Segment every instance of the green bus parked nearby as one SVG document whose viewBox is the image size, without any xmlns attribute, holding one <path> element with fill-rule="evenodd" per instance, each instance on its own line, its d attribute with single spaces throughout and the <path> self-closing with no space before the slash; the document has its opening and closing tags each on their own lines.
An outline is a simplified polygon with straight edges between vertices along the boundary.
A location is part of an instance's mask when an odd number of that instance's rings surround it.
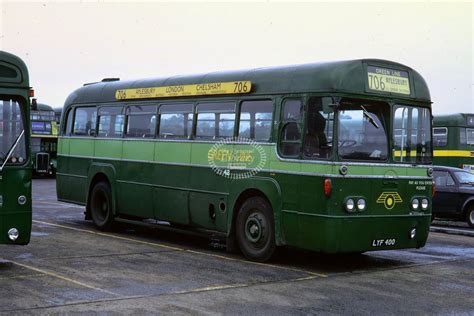
<svg viewBox="0 0 474 316">
<path fill-rule="evenodd" d="M 34 91 L 30 89 L 28 71 L 24 62 L 16 56 L 0 50 L 0 182 L 0 244 L 28 244 L 30 239 L 32 218 L 31 185 L 30 133 L 30 120 L 29 115 L 30 97 Z"/>
<path fill-rule="evenodd" d="M 459 113 L 455 114 L 434 116 L 433 121 L 433 147 L 434 159 L 433 163 L 437 165 L 450 166 L 464 169 L 474 173 L 474 114 Z"/>
<path fill-rule="evenodd" d="M 423 78 L 411 68 L 391 61 L 367 59 L 268 68 L 132 81 L 109 79 L 86 85 L 70 94 L 64 105 L 58 149 L 57 191 L 59 200 L 85 205 L 87 219 L 91 219 L 102 230 L 109 229 L 114 222 L 166 225 L 172 229 L 201 232 L 225 239 L 230 249 L 236 244 L 248 259 L 260 261 L 268 260 L 277 246 L 289 246 L 329 253 L 360 253 L 364 251 L 423 247 L 427 239 L 431 217 L 432 176 L 431 105 L 429 91 Z"/>
<path fill-rule="evenodd" d="M 31 119 L 31 149 L 33 169 L 33 174 L 40 175 L 54 175 L 57 167 L 57 153 L 58 127 L 56 121 L 56 114 L 52 107 L 48 105 L 40 103 L 37 103 L 36 99 L 32 99 L 32 107 L 30 115 Z"/>
</svg>

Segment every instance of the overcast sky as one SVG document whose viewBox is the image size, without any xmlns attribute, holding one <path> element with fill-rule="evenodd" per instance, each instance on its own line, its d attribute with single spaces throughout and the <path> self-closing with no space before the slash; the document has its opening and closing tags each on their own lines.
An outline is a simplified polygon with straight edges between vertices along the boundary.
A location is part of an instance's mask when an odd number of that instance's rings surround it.
<svg viewBox="0 0 474 316">
<path fill-rule="evenodd" d="M 363 58 L 377 58 L 393 60 L 407 65 L 419 71 L 428 83 L 432 97 L 434 114 L 461 112 L 474 112 L 473 83 L 473 19 L 474 7 L 471 2 L 422 3 L 400 2 L 314 2 L 297 4 L 293 2 L 261 2 L 229 3 L 192 2 L 186 3 L 145 2 L 141 3 L 104 1 L 52 1 L 28 2 L 0 0 L 0 49 L 13 53 L 21 57 L 29 67 L 31 84 L 35 89 L 38 101 L 57 107 L 62 106 L 68 94 L 85 83 L 101 80 L 106 77 L 119 77 L 124 80 L 140 78 L 321 61 Z"/>
</svg>

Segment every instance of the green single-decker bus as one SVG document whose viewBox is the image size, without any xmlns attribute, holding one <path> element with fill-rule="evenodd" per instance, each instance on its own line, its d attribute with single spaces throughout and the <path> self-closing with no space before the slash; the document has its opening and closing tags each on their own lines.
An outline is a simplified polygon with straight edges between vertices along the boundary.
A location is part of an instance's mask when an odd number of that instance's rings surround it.
<svg viewBox="0 0 474 316">
<path fill-rule="evenodd" d="M 59 200 L 84 205 L 86 218 L 103 230 L 109 229 L 114 222 L 160 225 L 172 229 L 208 234 L 225 240 L 230 249 L 238 247 L 249 260 L 268 261 L 277 246 L 287 246 L 327 253 L 361 253 L 365 251 L 423 247 L 427 240 L 431 216 L 432 176 L 431 103 L 428 88 L 424 80 L 415 70 L 395 62 L 373 59 L 363 59 L 201 74 L 129 81 L 112 78 L 85 85 L 70 94 L 64 105 L 58 147 L 57 191 Z"/>
</svg>

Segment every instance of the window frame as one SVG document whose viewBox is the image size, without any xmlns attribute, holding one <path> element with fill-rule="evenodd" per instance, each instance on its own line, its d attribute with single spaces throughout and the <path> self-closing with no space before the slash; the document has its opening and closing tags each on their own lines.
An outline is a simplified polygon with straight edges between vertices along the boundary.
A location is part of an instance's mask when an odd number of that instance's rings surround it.
<svg viewBox="0 0 474 316">
<path fill-rule="evenodd" d="M 102 138 L 108 138 L 117 139 L 122 138 L 124 137 L 126 122 L 126 115 L 124 114 L 126 107 L 124 104 L 105 104 L 97 107 L 96 120 L 96 124 L 95 137 Z M 123 117 L 122 129 L 120 135 L 120 136 L 115 135 L 111 136 L 106 136 L 100 135 L 100 120 L 101 116 L 111 116 L 109 117 L 116 116 L 114 117 L 120 116 L 121 114 Z M 108 115 L 101 115 L 101 111 L 107 108 L 121 108 L 118 114 Z M 115 126 L 116 123 L 116 119 L 115 117 L 114 123 Z M 109 131 L 111 127 L 112 126 L 109 126 Z M 114 126 L 114 131 L 115 131 L 115 127 Z"/>
<path fill-rule="evenodd" d="M 231 138 L 235 139 L 238 113 L 238 105 L 239 101 L 235 99 L 229 100 L 201 100 L 195 103 L 195 110 L 193 124 L 193 139 L 204 141 L 212 141 L 219 140 L 227 138 Z M 215 114 L 214 121 L 214 136 L 198 136 L 198 131 L 199 113 L 211 113 Z M 219 134 L 219 123 L 221 122 L 217 114 L 234 114 L 234 124 L 233 129 L 232 136 L 215 136 Z M 232 104 L 234 109 L 222 110 L 206 110 L 200 111 L 199 107 L 203 105 L 225 104 L 227 103 Z"/>
<path fill-rule="evenodd" d="M 159 109 L 160 105 L 157 103 L 139 103 L 135 104 L 131 103 L 127 103 L 125 106 L 124 111 L 125 118 L 123 136 L 124 138 L 133 139 L 155 139 L 158 137 L 159 115 Z M 127 133 L 129 125 L 129 117 L 132 116 L 144 116 L 153 113 L 154 113 L 155 117 L 155 128 L 154 135 L 151 137 L 147 137 L 129 136 Z M 129 111 L 132 107 L 136 107 L 138 106 L 151 107 L 155 107 L 155 112 L 146 112 L 142 114 L 133 114 Z"/>
<path fill-rule="evenodd" d="M 277 152 L 280 157 L 287 159 L 301 159 L 303 144 L 304 110 L 306 101 L 308 100 L 308 96 L 304 95 L 290 95 L 292 96 L 282 97 L 280 105 L 280 113 L 279 117 L 280 119 L 277 138 Z M 292 141 L 283 141 L 282 134 L 286 127 L 291 124 L 295 124 L 298 130 L 300 135 L 299 140 L 299 149 L 297 154 L 293 155 L 288 155 L 283 153 L 281 149 L 283 142 L 293 143 L 297 144 L 298 140 Z M 285 107 L 286 103 L 295 100 L 300 101 L 300 115 L 299 120 L 288 120 L 284 118 L 285 111 Z"/>
<path fill-rule="evenodd" d="M 273 139 L 274 126 L 275 118 L 275 110 L 276 112 L 275 100 L 271 98 L 258 98 L 254 99 L 243 99 L 238 102 L 236 117 L 235 135 L 240 138 L 241 137 L 240 132 L 242 109 L 245 102 L 252 102 L 267 101 L 271 102 L 272 109 L 271 113 L 270 126 L 269 136 L 268 140 L 261 140 L 250 137 L 248 138 L 258 143 L 271 143 Z M 254 137 L 255 135 L 255 126 L 254 128 Z M 268 121 L 267 119 L 262 121 Z M 255 119 L 255 124 L 257 121 Z M 251 122 L 251 120 L 248 121 Z"/>
<path fill-rule="evenodd" d="M 98 125 L 98 106 L 96 105 L 78 105 L 80 106 L 75 106 L 71 109 L 74 111 L 73 115 L 73 119 L 72 121 L 70 135 L 68 136 L 77 137 L 87 137 L 89 138 L 96 137 L 97 133 Z M 77 114 L 78 109 L 83 109 L 86 108 L 90 108 L 95 109 L 95 122 L 93 130 L 91 125 L 91 130 L 95 131 L 94 132 L 93 135 L 83 134 L 79 134 L 79 135 L 75 133 L 75 127 L 74 127 L 76 122 Z M 90 118 L 94 117 L 94 114 L 93 116 Z"/>
<path fill-rule="evenodd" d="M 448 135 L 449 131 L 448 127 L 441 126 L 439 127 L 432 127 L 432 134 L 433 146 L 434 148 L 435 131 L 433 130 L 438 129 L 444 129 L 445 133 L 443 134 L 436 134 L 437 135 L 444 136 L 446 139 L 446 143 L 442 145 L 437 145 L 436 147 L 446 147 L 448 146 L 448 140 L 449 142 Z"/>
<path fill-rule="evenodd" d="M 177 102 L 165 102 L 158 104 L 157 112 L 156 133 L 156 139 L 167 140 L 189 140 L 193 138 L 194 129 L 195 111 L 195 101 L 191 101 L 187 102 L 183 101 Z M 187 132 L 188 136 L 173 135 L 169 137 L 161 134 L 161 114 L 181 114 L 192 114 L 193 116 L 191 124 L 191 130 Z M 191 111 L 185 110 L 167 111 L 163 112 L 162 108 L 168 106 L 177 107 L 181 106 L 190 106 Z M 187 121 L 186 119 L 186 123 L 185 131 L 189 120 L 189 116 Z"/>
</svg>

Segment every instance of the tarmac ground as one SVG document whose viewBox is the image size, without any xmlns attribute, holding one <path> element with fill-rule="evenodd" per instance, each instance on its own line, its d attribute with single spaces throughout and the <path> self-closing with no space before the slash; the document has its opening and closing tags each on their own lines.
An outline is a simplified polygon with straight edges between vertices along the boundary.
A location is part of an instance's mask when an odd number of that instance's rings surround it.
<svg viewBox="0 0 474 316">
<path fill-rule="evenodd" d="M 247 261 L 241 254 L 229 254 L 206 239 L 161 230 L 130 225 L 120 226 L 112 232 L 99 232 L 90 221 L 84 221 L 83 207 L 56 201 L 55 179 L 34 179 L 33 184 L 33 226 L 31 243 L 26 246 L 0 246 L 0 314 L 66 314 L 73 313 L 140 314 L 255 314 L 264 315 L 293 314 L 346 314 L 357 315 L 380 314 L 474 314 L 474 238 L 468 235 L 431 231 L 426 247 L 419 249 L 370 252 L 361 255 L 326 255 L 285 248 L 280 250 L 270 262 L 264 264 Z M 433 227 L 451 227 L 457 224 L 435 221 Z M 453 229 L 472 230 L 462 226 Z"/>
</svg>

